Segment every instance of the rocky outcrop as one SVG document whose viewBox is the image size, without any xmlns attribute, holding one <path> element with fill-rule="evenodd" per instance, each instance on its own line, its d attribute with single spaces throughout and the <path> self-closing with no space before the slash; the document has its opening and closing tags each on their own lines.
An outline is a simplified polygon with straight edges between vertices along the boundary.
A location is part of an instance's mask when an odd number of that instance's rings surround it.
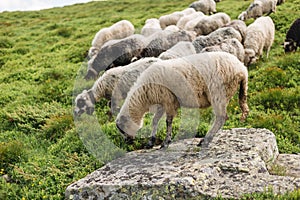
<svg viewBox="0 0 300 200">
<path fill-rule="evenodd" d="M 263 192 L 272 188 L 272 192 L 280 194 L 300 188 L 299 165 L 299 155 L 291 155 L 287 160 L 285 155 L 279 155 L 275 137 L 273 133 L 265 129 L 248 129 L 240 128 L 220 131 L 206 149 L 202 149 L 196 146 L 200 139 L 189 139 L 173 142 L 168 149 L 159 149 L 143 150 L 127 153 L 125 156 L 112 161 L 86 177 L 70 185 L 66 191 L 66 199 L 171 199 L 198 199 L 202 197 L 214 197 L 221 196 L 224 198 L 239 198 L 243 195 L 258 192 Z M 279 167 L 282 161 L 288 163 L 291 167 L 284 176 L 274 175 L 270 174 L 268 169 L 275 165 Z"/>
</svg>

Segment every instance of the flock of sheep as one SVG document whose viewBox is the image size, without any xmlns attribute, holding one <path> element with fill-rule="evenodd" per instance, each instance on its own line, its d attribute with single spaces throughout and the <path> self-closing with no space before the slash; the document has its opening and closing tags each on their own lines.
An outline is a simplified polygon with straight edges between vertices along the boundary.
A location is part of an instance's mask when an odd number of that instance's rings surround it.
<svg viewBox="0 0 300 200">
<path fill-rule="evenodd" d="M 147 19 L 140 33 L 137 33 L 132 23 L 126 20 L 122 20 L 109 27 L 101 29 L 95 36 L 92 42 L 92 46 L 89 51 L 89 58 L 86 79 L 97 79 L 91 89 L 82 91 L 76 98 L 74 112 L 77 117 L 85 112 L 90 115 L 94 112 L 95 104 L 102 98 L 108 99 L 111 103 L 111 113 L 118 113 L 116 120 L 116 126 L 126 138 L 133 139 L 138 131 L 142 126 L 145 113 L 150 112 L 154 113 L 152 124 L 152 136 L 148 145 L 149 149 L 154 146 L 158 123 L 161 117 L 166 113 L 167 135 L 161 147 L 166 147 L 171 142 L 172 128 L 172 121 L 180 107 L 197 108 L 204 108 L 212 106 L 215 117 L 214 123 L 201 144 L 207 146 L 215 134 L 223 125 L 227 119 L 226 108 L 230 100 L 239 88 L 239 102 L 242 113 L 241 120 L 245 120 L 249 112 L 247 101 L 248 74 L 247 66 L 257 61 L 262 55 L 265 48 L 267 58 L 274 40 L 275 28 L 273 21 L 269 16 L 262 16 L 276 11 L 276 4 L 284 2 L 277 0 L 254 0 L 247 10 L 242 12 L 238 18 L 233 20 L 225 13 L 216 13 L 216 1 L 210 0 L 200 0 L 191 4 L 189 8 L 156 18 Z M 299 28 L 300 20 L 290 29 L 291 35 L 297 35 L 286 40 L 285 47 L 296 45 L 294 49 L 300 45 L 299 36 Z M 257 18 L 254 22 L 248 26 L 242 21 L 251 18 Z M 98 78 L 100 71 L 106 71 Z"/>
</svg>

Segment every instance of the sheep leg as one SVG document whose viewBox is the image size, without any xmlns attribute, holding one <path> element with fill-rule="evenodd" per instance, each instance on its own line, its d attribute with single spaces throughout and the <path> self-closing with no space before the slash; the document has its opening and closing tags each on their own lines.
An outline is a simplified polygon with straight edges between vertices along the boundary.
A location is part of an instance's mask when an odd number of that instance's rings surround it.
<svg viewBox="0 0 300 200">
<path fill-rule="evenodd" d="M 167 126 L 167 130 L 166 137 L 162 145 L 161 144 L 161 148 L 165 148 L 168 147 L 168 146 L 171 142 L 172 128 L 173 116 L 167 115 L 166 122 Z"/>
<path fill-rule="evenodd" d="M 216 116 L 213 124 L 211 128 L 208 132 L 203 140 L 199 142 L 198 146 L 207 147 L 208 147 L 208 145 L 212 140 L 215 135 L 221 128 L 224 124 L 228 118 L 226 111 L 227 103 L 225 102 L 221 102 L 217 100 L 216 102 L 212 104 L 214 109 L 214 112 Z"/>
<path fill-rule="evenodd" d="M 160 120 L 164 113 L 164 110 L 162 106 L 158 105 L 157 110 L 153 118 L 152 123 L 152 129 L 151 138 L 148 143 L 146 147 L 147 148 L 152 148 L 154 145 L 156 140 L 156 136 L 158 125 L 159 120 Z"/>
</svg>

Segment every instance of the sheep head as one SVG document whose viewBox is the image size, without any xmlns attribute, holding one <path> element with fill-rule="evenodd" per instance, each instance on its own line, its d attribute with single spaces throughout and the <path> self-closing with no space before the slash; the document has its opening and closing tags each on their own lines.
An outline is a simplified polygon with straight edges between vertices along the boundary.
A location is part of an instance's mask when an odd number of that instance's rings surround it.
<svg viewBox="0 0 300 200">
<path fill-rule="evenodd" d="M 284 49 L 285 53 L 290 52 L 295 52 L 297 49 L 297 42 L 296 42 L 291 39 L 287 40 L 284 42 Z"/>
<path fill-rule="evenodd" d="M 93 93 L 90 91 L 84 90 L 83 92 L 76 97 L 75 101 L 74 116 L 78 117 L 82 114 L 86 112 L 87 114 L 92 115 L 93 111 L 94 113 L 95 105 L 95 99 Z"/>
<path fill-rule="evenodd" d="M 245 49 L 245 54 L 244 63 L 247 67 L 248 66 L 251 64 L 255 63 L 257 59 L 256 54 L 255 56 L 255 51 L 252 49 Z"/>
<path fill-rule="evenodd" d="M 125 137 L 125 138 L 130 140 L 134 139 L 135 136 L 137 131 L 142 127 L 143 122 L 142 119 L 140 124 L 135 123 L 129 115 L 123 114 L 122 113 L 122 109 L 121 111 L 117 117 L 116 121 L 116 125 L 118 129 Z"/>
</svg>

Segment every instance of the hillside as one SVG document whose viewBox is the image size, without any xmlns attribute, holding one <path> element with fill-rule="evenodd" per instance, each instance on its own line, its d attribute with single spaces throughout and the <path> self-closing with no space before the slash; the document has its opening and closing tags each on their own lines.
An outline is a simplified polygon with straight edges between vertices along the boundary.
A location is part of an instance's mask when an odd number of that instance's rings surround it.
<svg viewBox="0 0 300 200">
<path fill-rule="evenodd" d="M 146 0 L 142 1 L 134 0 L 120 1 L 100 1 L 39 11 L 21 12 L 6 12 L 0 13 L 0 127 L 0 199 L 62 199 L 67 185 L 83 177 L 101 166 L 107 161 L 113 158 L 111 154 L 95 155 L 90 152 L 80 139 L 78 135 L 78 128 L 74 122 L 72 112 L 73 93 L 78 93 L 80 88 L 85 87 L 79 73 L 86 69 L 86 55 L 95 33 L 101 28 L 106 27 L 122 19 L 127 19 L 134 24 L 138 32 L 146 19 L 156 17 L 186 8 L 194 0 Z M 289 26 L 300 14 L 300 0 L 285 0 L 288 1 L 277 7 L 277 12 L 270 15 L 276 26 L 275 40 L 268 59 L 264 58 L 249 68 L 249 100 L 250 114 L 245 123 L 239 122 L 240 110 L 238 109 L 237 96 L 230 102 L 228 109 L 228 119 L 223 129 L 239 127 L 267 128 L 275 134 L 280 153 L 300 153 L 300 135 L 299 131 L 300 123 L 300 89 L 299 85 L 300 63 L 300 52 L 289 54 L 284 54 L 282 44 Z M 97 116 L 101 127 L 115 145 L 125 150 L 134 150 L 143 146 L 143 138 L 138 139 L 133 145 L 127 145 L 122 140 L 113 122 L 108 120 L 106 102 L 102 101 L 97 106 Z M 247 8 L 251 1 L 225 0 L 217 4 L 217 10 L 229 14 L 232 19 L 236 19 L 239 13 Z M 197 136 L 203 136 L 208 129 L 211 119 L 211 109 L 201 111 L 201 122 L 198 128 Z M 159 137 L 163 138 L 163 130 L 159 130 Z M 147 134 L 147 126 L 143 131 Z M 149 119 L 144 121 L 149 124 Z M 254 20 L 248 20 L 248 24 Z"/>
</svg>

